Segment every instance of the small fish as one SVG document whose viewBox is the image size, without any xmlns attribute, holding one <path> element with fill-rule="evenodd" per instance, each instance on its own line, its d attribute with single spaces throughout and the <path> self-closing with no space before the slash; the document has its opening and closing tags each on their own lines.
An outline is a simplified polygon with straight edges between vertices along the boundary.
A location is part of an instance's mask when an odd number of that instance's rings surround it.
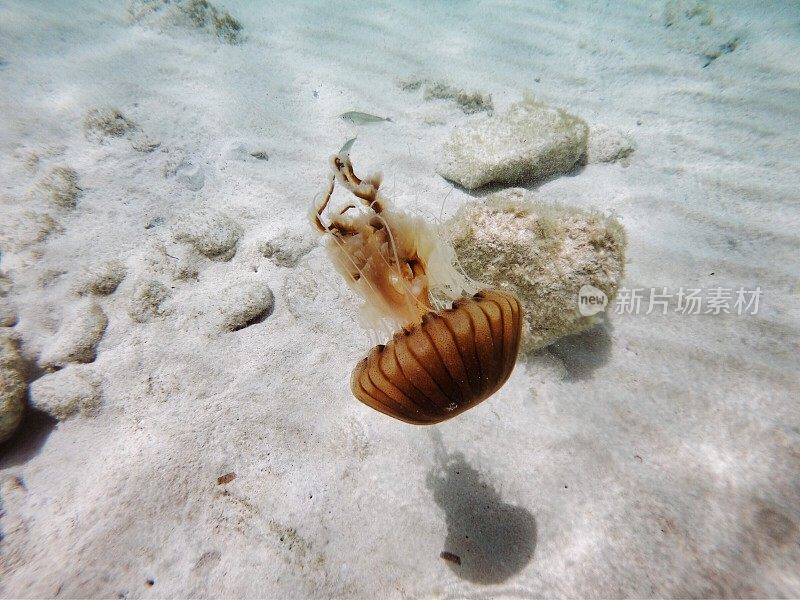
<svg viewBox="0 0 800 600">
<path fill-rule="evenodd" d="M 349 155 L 349 153 L 353 145 L 356 141 L 358 137 L 354 137 L 350 139 L 342 146 L 342 147 L 339 152 L 339 154 Z"/>
<path fill-rule="evenodd" d="M 347 122 L 355 125 L 359 125 L 382 122 L 387 121 L 392 122 L 391 118 L 385 118 L 367 113 L 355 111 L 349 111 L 340 115 L 340 118 Z"/>
</svg>

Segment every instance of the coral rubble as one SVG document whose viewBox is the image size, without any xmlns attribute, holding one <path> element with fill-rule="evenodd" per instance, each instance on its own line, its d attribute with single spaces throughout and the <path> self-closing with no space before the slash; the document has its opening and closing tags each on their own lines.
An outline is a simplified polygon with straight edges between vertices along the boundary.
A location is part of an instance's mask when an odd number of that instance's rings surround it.
<svg viewBox="0 0 800 600">
<path fill-rule="evenodd" d="M 44 412 L 58 420 L 63 420 L 78 413 L 84 416 L 92 416 L 98 412 L 101 400 L 101 388 L 99 378 L 84 367 L 76 365 L 71 365 L 56 372 L 47 374 L 33 382 L 30 387 L 30 401 L 33 408 Z"/>
<path fill-rule="evenodd" d="M 461 266 L 469 276 L 483 283 L 511 290 L 519 296 L 525 310 L 523 350 L 528 352 L 547 346 L 562 337 L 585 330 L 600 320 L 603 315 L 583 316 L 577 307 L 581 286 L 590 285 L 604 292 L 610 301 L 615 297 L 623 276 L 626 239 L 622 225 L 614 218 L 596 212 L 530 200 L 523 190 L 512 189 L 494 194 L 485 202 L 472 202 L 464 205 L 445 226 L 450 234 Z"/>
<path fill-rule="evenodd" d="M 104 296 L 113 293 L 124 278 L 126 274 L 126 268 L 122 262 L 116 259 L 112 259 L 91 265 L 76 277 L 71 289 L 78 295 L 95 295 Z"/>
<path fill-rule="evenodd" d="M 186 242 L 192 246 L 201 254 L 211 259 L 225 261 L 229 260 L 235 255 L 237 242 L 242 233 L 242 229 L 233 219 L 218 211 L 211 209 L 202 209 L 188 215 L 177 223 L 173 229 L 174 237 L 176 241 Z"/>
<path fill-rule="evenodd" d="M 77 204 L 77 200 L 81 192 L 81 189 L 78 183 L 78 175 L 74 168 L 66 166 L 57 166 L 50 169 L 41 180 L 38 184 L 39 190 L 55 208 L 61 208 L 74 209 Z"/>
<path fill-rule="evenodd" d="M 64 366 L 71 362 L 83 363 L 92 362 L 96 356 L 96 348 L 104 334 L 109 320 L 102 308 L 94 302 L 88 299 L 78 303 L 66 316 L 60 329 L 49 345 L 42 353 L 40 360 L 41 366 L 51 369 Z"/>
<path fill-rule="evenodd" d="M 14 432 L 18 426 L 23 416 L 25 405 L 25 396 L 27 387 L 23 371 L 17 338 L 0 330 L 0 442 L 7 440 Z"/>
<path fill-rule="evenodd" d="M 589 128 L 583 120 L 560 109 L 530 100 L 525 100 L 510 107 L 505 113 L 481 119 L 454 130 L 443 148 L 441 161 L 437 170 L 444 177 L 468 189 L 474 189 L 490 184 L 511 184 L 536 181 L 556 174 L 565 173 L 575 166 L 586 152 Z"/>
</svg>

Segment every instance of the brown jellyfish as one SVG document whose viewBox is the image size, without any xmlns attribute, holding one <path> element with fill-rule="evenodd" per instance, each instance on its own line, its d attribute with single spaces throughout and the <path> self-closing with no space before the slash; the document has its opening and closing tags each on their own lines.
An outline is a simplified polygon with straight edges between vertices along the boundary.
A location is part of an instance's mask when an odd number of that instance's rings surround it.
<svg viewBox="0 0 800 600">
<path fill-rule="evenodd" d="M 485 400 L 503 385 L 513 370 L 520 344 L 522 315 L 521 303 L 513 293 L 499 289 L 477 290 L 476 285 L 454 267 L 456 259 L 453 249 L 425 220 L 394 208 L 379 192 L 381 176 L 377 174 L 361 179 L 354 173 L 349 155 L 352 139 L 330 161 L 332 169 L 326 192 L 313 206 L 311 217 L 316 228 L 326 234 L 329 257 L 350 287 L 366 301 L 361 311 L 366 326 L 373 330 L 394 332 L 388 343 L 375 345 L 356 366 L 351 376 L 351 389 L 357 399 L 376 410 L 411 424 L 435 424 L 453 417 Z M 328 206 L 337 181 L 360 201 L 346 204 L 340 211 L 331 211 Z"/>
</svg>

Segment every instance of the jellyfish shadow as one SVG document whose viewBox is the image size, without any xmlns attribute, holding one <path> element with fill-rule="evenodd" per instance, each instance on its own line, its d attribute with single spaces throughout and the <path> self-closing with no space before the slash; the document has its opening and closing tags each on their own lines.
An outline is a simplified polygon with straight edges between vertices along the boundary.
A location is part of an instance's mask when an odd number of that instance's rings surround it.
<svg viewBox="0 0 800 600">
<path fill-rule="evenodd" d="M 432 492 L 437 505 L 445 512 L 447 528 L 443 551 L 459 558 L 447 562 L 448 566 L 458 577 L 478 584 L 494 584 L 503 582 L 523 569 L 533 557 L 537 541 L 537 527 L 535 517 L 524 508 L 505 503 L 497 492 L 460 453 L 447 454 L 438 431 L 433 431 L 433 438 L 436 449 L 437 464 L 427 477 L 427 486 Z"/>
<path fill-rule="evenodd" d="M 567 372 L 566 380 L 577 381 L 590 379 L 596 369 L 607 363 L 610 357 L 612 344 L 612 338 L 610 334 L 611 325 L 605 322 L 601 322 L 587 331 L 560 339 L 548 347 L 548 351 L 562 362 Z"/>
</svg>

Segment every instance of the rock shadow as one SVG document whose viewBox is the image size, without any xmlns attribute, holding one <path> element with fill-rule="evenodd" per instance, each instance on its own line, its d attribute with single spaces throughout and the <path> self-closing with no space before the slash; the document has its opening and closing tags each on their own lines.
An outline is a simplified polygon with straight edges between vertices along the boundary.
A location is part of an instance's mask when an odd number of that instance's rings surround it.
<svg viewBox="0 0 800 600">
<path fill-rule="evenodd" d="M 438 432 L 433 432 L 436 448 L 437 464 L 427 477 L 427 486 L 432 491 L 435 501 L 445 514 L 448 533 L 444 542 L 442 557 L 446 559 L 449 567 L 458 577 L 478 584 L 495 584 L 503 582 L 523 569 L 533 557 L 537 539 L 537 527 L 535 517 L 528 510 L 504 502 L 498 493 L 460 453 L 447 454 Z"/>
<path fill-rule="evenodd" d="M 562 177 L 575 177 L 581 174 L 585 170 L 587 163 L 586 155 L 584 154 L 573 167 L 564 172 L 556 173 L 537 178 L 535 177 L 523 178 L 515 182 L 491 182 L 476 188 L 472 189 L 467 188 L 456 182 L 443 177 L 443 179 L 455 189 L 460 191 L 470 196 L 475 199 L 485 199 L 495 193 L 503 191 L 510 188 L 523 188 L 529 191 L 534 191 L 541 187 Z"/>
<path fill-rule="evenodd" d="M 7 440 L 0 444 L 0 469 L 21 465 L 27 462 L 39 453 L 57 424 L 56 420 L 45 413 L 34 409 L 26 408 L 25 414 L 16 432 Z"/>
<path fill-rule="evenodd" d="M 563 338 L 548 347 L 548 351 L 562 362 L 567 372 L 567 380 L 578 381 L 590 379 L 596 369 L 606 364 L 610 358 L 612 343 L 610 324 L 601 323 L 584 332 Z"/>
</svg>

